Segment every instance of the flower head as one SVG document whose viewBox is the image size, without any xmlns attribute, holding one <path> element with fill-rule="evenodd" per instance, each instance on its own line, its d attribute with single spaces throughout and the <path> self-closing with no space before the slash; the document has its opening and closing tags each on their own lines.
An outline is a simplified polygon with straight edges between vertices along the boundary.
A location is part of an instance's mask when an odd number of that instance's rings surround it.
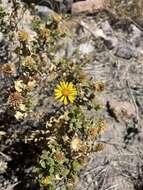
<svg viewBox="0 0 143 190">
<path fill-rule="evenodd" d="M 100 143 L 98 144 L 97 144 L 95 148 L 96 152 L 101 151 L 104 149 L 104 145 Z"/>
<path fill-rule="evenodd" d="M 47 28 L 44 27 L 40 29 L 40 34 L 42 38 L 47 40 L 50 36 L 50 30 Z"/>
<path fill-rule="evenodd" d="M 18 34 L 19 39 L 21 42 L 25 42 L 28 41 L 29 37 L 29 34 L 25 31 L 19 31 Z"/>
<path fill-rule="evenodd" d="M 82 142 L 80 138 L 78 137 L 74 137 L 71 142 L 71 148 L 73 151 L 77 151 L 81 148 Z"/>
<path fill-rule="evenodd" d="M 2 66 L 2 71 L 4 74 L 5 75 L 10 75 L 14 73 L 15 69 L 14 65 L 10 64 L 4 64 L 6 65 Z"/>
<path fill-rule="evenodd" d="M 57 99 L 61 102 L 62 102 L 66 105 L 69 103 L 73 103 L 75 99 L 76 94 L 77 96 L 77 91 L 72 82 L 69 82 L 61 81 L 60 84 L 58 84 L 55 90 L 55 95 L 56 99 Z"/>
<path fill-rule="evenodd" d="M 15 109 L 22 103 L 23 99 L 23 97 L 20 92 L 17 91 L 11 94 L 10 95 L 8 99 L 9 104 Z"/>
<path fill-rule="evenodd" d="M 96 91 L 100 92 L 104 90 L 104 83 L 101 81 L 96 81 L 96 82 L 93 87 L 95 91 Z"/>
<path fill-rule="evenodd" d="M 57 14 L 54 14 L 53 16 L 53 20 L 57 23 L 59 23 L 62 19 L 61 15 Z"/>
<path fill-rule="evenodd" d="M 55 155 L 54 153 L 54 158 L 55 160 L 61 162 L 59 161 L 64 161 L 65 160 L 65 156 L 63 152 L 59 151 L 56 151 Z"/>
<path fill-rule="evenodd" d="M 51 176 L 45 176 L 47 177 L 43 177 L 41 181 L 44 186 L 47 186 L 52 183 L 52 181 Z"/>
</svg>

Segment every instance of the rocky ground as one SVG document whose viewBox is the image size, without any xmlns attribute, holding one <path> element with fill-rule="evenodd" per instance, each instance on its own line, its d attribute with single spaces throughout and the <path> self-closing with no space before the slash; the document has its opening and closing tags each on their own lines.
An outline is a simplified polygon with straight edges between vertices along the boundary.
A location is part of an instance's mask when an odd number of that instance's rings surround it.
<svg viewBox="0 0 143 190">
<path fill-rule="evenodd" d="M 113 14 L 111 15 L 110 11 L 104 12 L 101 4 L 99 9 L 103 11 L 102 13 L 97 11 L 88 15 L 85 14 L 81 15 L 81 11 L 74 5 L 72 8 L 73 16 L 63 26 L 72 34 L 63 40 L 58 42 L 62 48 L 57 51 L 56 57 L 57 61 L 63 57 L 67 57 L 72 59 L 73 53 L 77 51 L 80 57 L 86 57 L 89 61 L 83 70 L 87 78 L 94 80 L 103 81 L 105 85 L 105 91 L 96 95 L 97 101 L 104 105 L 104 112 L 100 113 L 108 122 L 108 128 L 102 136 L 100 142 L 104 143 L 105 147 L 102 152 L 91 154 L 88 166 L 79 173 L 80 179 L 75 188 L 77 190 L 143 190 L 143 165 L 142 161 L 143 155 L 143 133 L 142 129 L 143 125 L 143 31 L 141 19 L 138 21 L 130 19 L 129 20 L 113 18 Z M 24 144 L 19 144 L 19 139 L 13 142 L 11 139 L 6 139 L 5 144 L 1 143 L 0 164 L 3 168 L 8 164 L 7 172 L 1 171 L 0 180 L 0 190 L 6 190 L 10 189 L 19 190 L 29 190 L 40 189 L 34 182 L 30 173 L 34 161 L 26 158 L 35 156 L 37 151 L 34 146 L 28 147 Z M 13 136 L 17 135 L 20 126 L 18 122 L 7 113 L 7 104 L 5 100 L 9 93 L 9 89 L 13 79 L 5 78 L 1 73 L 0 78 L 0 112 L 1 116 L 0 121 L 0 136 L 6 135 Z M 0 34 L 0 66 L 15 58 L 11 53 L 11 43 L 6 40 L 2 31 Z M 43 5 L 37 5 L 37 13 L 42 19 L 46 19 L 47 15 L 52 14 L 52 7 L 47 6 Z M 33 37 L 34 33 L 30 27 L 30 19 L 32 16 L 27 11 L 20 22 L 19 27 L 25 27 Z M 70 3 L 60 4 L 61 10 L 69 11 L 73 2 L 71 0 Z M 42 105 L 41 111 L 46 103 L 46 100 L 42 94 L 38 99 L 45 101 L 38 108 Z M 1 2 L 10 9 L 10 4 L 5 0 Z M 20 130 L 26 130 L 30 127 L 23 124 L 24 128 Z M 56 10 L 58 6 L 58 0 L 57 3 L 54 9 Z M 17 70 L 14 77 L 17 77 L 18 73 Z M 61 190 L 60 187 L 56 189 Z"/>
<path fill-rule="evenodd" d="M 95 32 L 93 36 L 93 41 L 84 43 L 86 51 L 82 47 L 82 53 L 86 52 L 91 50 L 94 56 L 94 59 L 85 69 L 88 75 L 96 79 L 104 81 L 106 85 L 102 98 L 96 97 L 105 102 L 109 101 L 109 109 L 113 108 L 114 110 L 113 118 L 109 117 L 106 112 L 105 114 L 109 122 L 109 127 L 101 141 L 105 142 L 106 146 L 105 150 L 99 155 L 92 155 L 91 161 L 86 172 L 82 174 L 82 181 L 78 188 L 79 189 L 102 189 L 142 189 L 141 181 L 137 186 L 137 169 L 139 162 L 139 152 L 142 151 L 142 128 L 140 128 L 142 125 L 142 106 L 143 102 L 142 95 L 142 74 L 143 68 L 142 61 L 142 49 L 143 45 L 142 40 L 142 32 L 133 24 L 129 24 L 124 31 L 121 27 L 113 29 L 114 26 L 110 25 L 109 20 L 105 20 L 98 23 L 94 22 L 94 18 L 91 18 L 92 26 L 95 24 L 95 30 L 91 29 L 89 20 L 84 23 L 91 30 Z M 102 36 L 101 38 L 96 36 L 96 29 Z M 100 177 L 101 179 L 101 184 L 97 182 Z M 139 45 L 135 44 L 139 42 Z M 83 44 L 79 45 L 83 47 Z"/>
</svg>

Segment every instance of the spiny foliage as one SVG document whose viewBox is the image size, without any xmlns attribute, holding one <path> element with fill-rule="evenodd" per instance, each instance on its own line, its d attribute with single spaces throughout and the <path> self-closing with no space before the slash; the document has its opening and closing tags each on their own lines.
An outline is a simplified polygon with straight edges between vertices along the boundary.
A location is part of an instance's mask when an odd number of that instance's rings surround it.
<svg viewBox="0 0 143 190">
<path fill-rule="evenodd" d="M 33 174 L 35 173 L 42 188 L 55 189 L 61 182 L 64 189 L 72 189 L 77 181 L 78 179 L 78 171 L 84 167 L 87 163 L 89 155 L 91 151 L 100 151 L 105 147 L 101 144 L 96 143 L 96 141 L 102 134 L 107 127 L 106 122 L 103 118 L 98 118 L 89 115 L 90 111 L 95 113 L 103 107 L 96 102 L 96 93 L 100 93 L 104 88 L 104 84 L 100 81 L 93 81 L 87 78 L 82 69 L 84 65 L 88 63 L 88 57 L 80 57 L 79 53 L 75 52 L 72 59 L 67 58 L 67 57 L 56 60 L 56 54 L 59 49 L 63 47 L 56 42 L 63 39 L 67 36 L 70 37 L 71 34 L 65 32 L 66 30 L 62 24 L 64 19 L 68 19 L 56 14 L 48 17 L 46 24 L 39 17 L 34 16 L 31 24 L 35 33 L 34 37 L 30 36 L 28 32 L 18 27 L 17 18 L 18 12 L 20 8 L 23 13 L 25 12 L 25 7 L 21 6 L 20 1 L 13 1 L 13 11 L 11 14 L 7 13 L 3 9 L 0 9 L 0 17 L 2 17 L 3 26 L 1 27 L 1 31 L 5 31 L 8 39 L 14 43 L 16 40 L 16 47 L 14 48 L 14 52 L 18 59 L 18 65 L 14 63 L 8 63 L 2 66 L 3 75 L 8 78 L 13 77 L 13 82 L 7 102 L 11 113 L 17 122 L 21 123 L 29 119 L 34 122 L 37 121 L 39 129 L 38 127 L 36 131 L 29 130 L 26 135 L 22 136 L 21 138 L 24 143 L 38 145 L 41 152 L 37 159 L 37 164 L 34 168 Z M 57 86 L 61 81 L 66 81 L 61 84 L 67 88 L 70 83 L 70 88 L 74 94 L 74 100 L 68 101 L 63 105 L 63 101 L 59 102 L 55 98 L 54 92 Z M 47 104 L 43 106 L 40 111 L 36 111 L 41 101 L 38 99 L 42 93 L 44 98 L 49 100 Z M 17 66 L 20 72 L 16 79 L 14 76 L 17 71 Z M 65 92 L 60 86 L 60 93 L 64 93 L 64 96 L 68 96 Z M 7 29 L 9 23 L 11 30 Z M 77 59 L 75 63 L 75 55 Z M 50 109 L 46 109 L 48 105 Z"/>
</svg>

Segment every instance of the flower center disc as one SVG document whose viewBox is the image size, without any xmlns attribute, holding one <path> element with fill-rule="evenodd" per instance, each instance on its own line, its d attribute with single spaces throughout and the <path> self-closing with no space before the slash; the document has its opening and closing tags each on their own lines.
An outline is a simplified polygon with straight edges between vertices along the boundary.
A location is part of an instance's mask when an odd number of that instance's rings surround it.
<svg viewBox="0 0 143 190">
<path fill-rule="evenodd" d="M 68 89 L 64 89 L 62 93 L 63 93 L 63 96 L 68 97 L 70 95 L 70 91 Z"/>
</svg>

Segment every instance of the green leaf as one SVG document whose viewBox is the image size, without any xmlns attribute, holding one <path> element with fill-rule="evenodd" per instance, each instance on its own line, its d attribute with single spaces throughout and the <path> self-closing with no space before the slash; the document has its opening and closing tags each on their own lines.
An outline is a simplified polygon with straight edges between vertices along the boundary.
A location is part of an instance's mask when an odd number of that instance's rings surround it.
<svg viewBox="0 0 143 190">
<path fill-rule="evenodd" d="M 5 10 L 0 4 L 0 18 L 4 17 L 6 14 Z"/>
<path fill-rule="evenodd" d="M 56 190 L 54 186 L 52 185 L 50 185 L 48 189 L 51 190 Z"/>
<path fill-rule="evenodd" d="M 66 177 L 70 171 L 71 170 L 65 169 L 64 169 L 61 174 L 63 177 Z"/>
<path fill-rule="evenodd" d="M 49 172 L 51 174 L 55 173 L 54 172 L 54 167 L 50 167 Z"/>
<path fill-rule="evenodd" d="M 46 165 L 45 161 L 41 160 L 40 163 L 41 167 L 45 169 L 46 167 Z"/>
<path fill-rule="evenodd" d="M 72 164 L 73 170 L 75 170 L 75 171 L 81 168 L 81 166 L 79 162 L 77 161 L 73 161 Z"/>
<path fill-rule="evenodd" d="M 68 190 L 68 189 L 65 185 L 64 188 L 63 186 L 61 190 Z"/>
</svg>

